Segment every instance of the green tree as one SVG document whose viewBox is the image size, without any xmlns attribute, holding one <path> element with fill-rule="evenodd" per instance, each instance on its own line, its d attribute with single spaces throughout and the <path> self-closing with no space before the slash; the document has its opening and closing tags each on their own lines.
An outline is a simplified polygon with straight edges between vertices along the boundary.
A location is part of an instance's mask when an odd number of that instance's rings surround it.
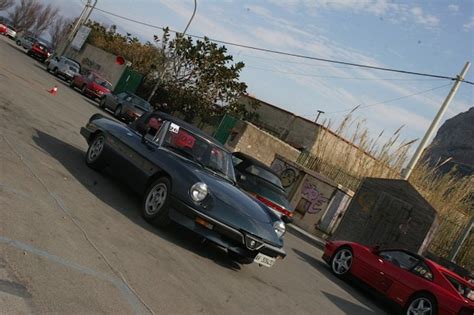
<svg viewBox="0 0 474 315">
<path fill-rule="evenodd" d="M 191 37 L 184 37 L 179 33 L 172 39 L 167 27 L 160 38 L 155 35 L 155 42 L 161 46 L 165 60 L 157 71 L 159 75 L 158 81 L 160 86 L 156 98 L 157 102 L 166 102 L 170 111 L 179 111 L 185 115 L 185 119 L 189 120 L 197 116 L 203 118 L 221 108 L 225 111 L 228 106 L 236 103 L 237 99 L 246 91 L 247 85 L 239 80 L 240 74 L 244 66 L 243 62 L 234 63 L 231 55 L 227 54 L 227 48 L 212 42 L 207 38 L 201 40 L 193 41 Z"/>
</svg>

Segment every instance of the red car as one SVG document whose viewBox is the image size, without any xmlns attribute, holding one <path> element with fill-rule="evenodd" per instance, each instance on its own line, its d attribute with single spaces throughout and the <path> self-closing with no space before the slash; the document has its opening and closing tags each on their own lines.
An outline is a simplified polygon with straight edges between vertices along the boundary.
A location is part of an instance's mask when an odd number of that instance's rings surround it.
<svg viewBox="0 0 474 315">
<path fill-rule="evenodd" d="M 46 44 L 39 41 L 37 41 L 32 44 L 31 48 L 27 51 L 27 55 L 34 57 L 38 59 L 42 62 L 44 63 L 47 58 L 51 55 L 51 50 Z"/>
<path fill-rule="evenodd" d="M 357 243 L 342 241 L 328 241 L 325 247 L 323 258 L 330 266 L 333 273 L 340 277 L 351 275 L 361 280 L 399 305 L 404 309 L 404 314 L 411 315 L 421 314 L 430 315 L 443 315 L 447 314 L 474 315 L 474 286 L 468 281 L 455 273 L 428 259 L 405 250 L 395 249 L 381 250 L 377 247 L 367 247 Z"/>
<path fill-rule="evenodd" d="M 110 82 L 109 82 L 98 74 L 93 72 L 91 72 L 86 75 L 79 74 L 74 76 L 70 83 L 70 87 L 74 89 L 76 87 L 80 89 L 83 95 L 91 97 L 95 99 L 100 99 L 106 94 L 111 93 L 112 86 Z"/>
<path fill-rule="evenodd" d="M 7 31 L 7 28 L 4 24 L 0 23 L 0 34 L 2 35 L 6 35 Z"/>
</svg>

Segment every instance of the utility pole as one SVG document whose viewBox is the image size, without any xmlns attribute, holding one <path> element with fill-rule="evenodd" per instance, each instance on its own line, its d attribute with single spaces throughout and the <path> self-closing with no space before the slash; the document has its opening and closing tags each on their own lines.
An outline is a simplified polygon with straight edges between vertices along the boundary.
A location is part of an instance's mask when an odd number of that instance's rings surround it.
<svg viewBox="0 0 474 315">
<path fill-rule="evenodd" d="M 165 73 L 167 69 L 167 64 L 165 59 L 165 64 L 162 71 L 161 72 L 158 77 L 157 81 L 152 90 L 147 100 L 149 102 L 151 102 L 151 100 L 153 97 L 155 95 L 160 83 L 160 81 L 162 77 Z M 197 0 L 194 0 L 194 7 L 193 12 L 182 34 L 183 39 L 195 15 L 197 8 Z"/>
<path fill-rule="evenodd" d="M 318 120 L 321 114 L 323 114 L 326 112 L 319 110 L 317 110 L 318 113 L 314 122 L 317 123 Z"/>
<path fill-rule="evenodd" d="M 74 38 L 74 37 L 79 29 L 89 18 L 92 12 L 96 5 L 98 0 L 94 0 L 94 4 L 92 6 L 91 4 L 93 0 L 87 0 L 87 2 L 85 6 L 80 15 L 76 21 L 72 29 L 68 35 L 65 41 L 58 50 L 57 53 L 58 56 L 62 56 L 66 51 Z"/>
<path fill-rule="evenodd" d="M 451 261 L 455 261 L 456 258 L 465 241 L 466 241 L 469 235 L 474 229 L 474 216 L 467 225 L 460 236 L 456 241 L 451 250 L 448 257 Z"/>
<path fill-rule="evenodd" d="M 437 127 L 447 108 L 454 97 L 461 83 L 469 69 L 471 64 L 470 62 L 466 62 L 461 72 L 457 77 L 449 93 L 440 108 L 434 119 L 426 132 L 417 149 L 403 173 L 403 179 L 408 180 L 414 168 L 421 156 L 426 146 L 428 141 L 431 137 Z"/>
</svg>

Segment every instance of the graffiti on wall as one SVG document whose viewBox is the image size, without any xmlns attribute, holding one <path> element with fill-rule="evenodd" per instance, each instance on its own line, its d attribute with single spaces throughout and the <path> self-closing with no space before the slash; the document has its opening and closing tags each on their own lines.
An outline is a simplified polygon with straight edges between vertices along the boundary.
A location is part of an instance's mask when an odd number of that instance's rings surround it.
<svg viewBox="0 0 474 315">
<path fill-rule="evenodd" d="M 318 187 L 307 180 L 303 183 L 302 192 L 302 197 L 299 203 L 298 202 L 297 210 L 302 211 L 306 213 L 312 214 L 316 214 L 323 210 L 323 207 L 329 200 L 328 196 L 326 196 L 317 188 Z"/>
<path fill-rule="evenodd" d="M 291 189 L 293 185 L 297 180 L 299 175 L 299 170 L 293 167 L 292 167 L 283 161 L 278 159 L 275 159 L 272 163 L 271 168 L 275 173 L 279 175 L 282 185 L 286 190 L 287 192 L 291 191 Z"/>
</svg>

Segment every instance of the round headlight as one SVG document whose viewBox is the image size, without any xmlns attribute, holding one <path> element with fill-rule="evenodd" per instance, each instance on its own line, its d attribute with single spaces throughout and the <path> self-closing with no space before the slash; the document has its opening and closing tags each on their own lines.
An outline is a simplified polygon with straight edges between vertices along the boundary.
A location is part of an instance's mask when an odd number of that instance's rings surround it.
<svg viewBox="0 0 474 315">
<path fill-rule="evenodd" d="M 276 221 L 273 226 L 275 231 L 279 238 L 280 238 L 284 235 L 286 231 L 286 227 L 284 222 L 280 221 Z"/>
<path fill-rule="evenodd" d="M 208 188 L 206 184 L 202 182 L 197 182 L 191 187 L 190 192 L 191 197 L 194 201 L 199 202 L 205 199 L 208 193 Z"/>
</svg>

